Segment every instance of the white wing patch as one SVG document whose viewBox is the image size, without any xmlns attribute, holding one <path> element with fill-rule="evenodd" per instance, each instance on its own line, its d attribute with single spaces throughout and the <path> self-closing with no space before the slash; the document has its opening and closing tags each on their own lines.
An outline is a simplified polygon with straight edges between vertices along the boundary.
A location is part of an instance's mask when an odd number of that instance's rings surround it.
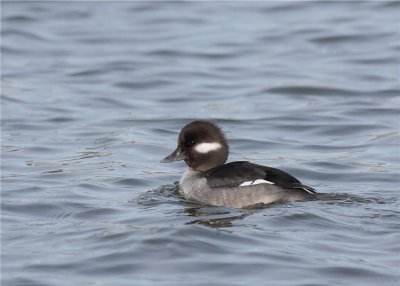
<svg viewBox="0 0 400 286">
<path fill-rule="evenodd" d="M 201 143 L 195 146 L 194 148 L 197 152 L 202 153 L 208 153 L 208 152 L 217 150 L 221 148 L 222 147 L 220 143 L 214 142 L 210 142 L 212 143 Z"/>
<path fill-rule="evenodd" d="M 256 179 L 258 180 L 244 182 L 238 186 L 248 186 L 252 185 L 265 184 L 272 184 L 272 185 L 275 183 L 262 179 Z"/>
</svg>

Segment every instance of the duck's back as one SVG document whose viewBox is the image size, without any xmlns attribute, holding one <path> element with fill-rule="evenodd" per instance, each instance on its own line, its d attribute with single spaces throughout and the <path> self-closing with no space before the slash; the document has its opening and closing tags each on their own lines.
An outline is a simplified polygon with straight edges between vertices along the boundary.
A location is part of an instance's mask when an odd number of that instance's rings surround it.
<svg viewBox="0 0 400 286">
<path fill-rule="evenodd" d="M 219 206 L 226 206 L 240 208 L 262 203 L 267 204 L 278 202 L 282 202 L 313 199 L 315 194 L 315 190 L 303 184 L 293 176 L 281 170 L 251 163 L 246 161 L 233 162 L 218 166 L 205 172 L 187 171 L 182 178 L 180 184 L 181 192 L 185 197 L 209 204 Z"/>
</svg>

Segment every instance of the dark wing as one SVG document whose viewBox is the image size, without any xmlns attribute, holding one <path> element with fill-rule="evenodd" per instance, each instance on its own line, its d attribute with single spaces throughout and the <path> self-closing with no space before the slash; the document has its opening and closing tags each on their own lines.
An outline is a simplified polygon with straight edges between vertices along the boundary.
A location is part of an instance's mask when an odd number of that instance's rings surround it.
<svg viewBox="0 0 400 286">
<path fill-rule="evenodd" d="M 222 165 L 205 172 L 205 178 L 207 179 L 208 183 L 211 188 L 228 187 L 237 187 L 246 182 L 252 182 L 260 179 L 265 180 L 285 189 L 301 189 L 311 194 L 315 194 L 315 190 L 312 188 L 302 184 L 301 182 L 291 175 L 281 170 L 260 165 L 255 164 L 245 161 L 240 161 L 238 162 L 233 162 Z"/>
</svg>

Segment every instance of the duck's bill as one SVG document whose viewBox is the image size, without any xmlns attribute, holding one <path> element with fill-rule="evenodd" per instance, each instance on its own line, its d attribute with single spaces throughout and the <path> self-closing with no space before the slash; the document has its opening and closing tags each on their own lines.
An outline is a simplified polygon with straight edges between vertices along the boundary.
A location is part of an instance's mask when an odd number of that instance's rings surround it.
<svg viewBox="0 0 400 286">
<path fill-rule="evenodd" d="M 179 146 L 175 151 L 163 159 L 162 158 L 161 163 L 167 163 L 179 161 L 184 160 L 185 158 L 184 154 L 181 152 Z"/>
</svg>

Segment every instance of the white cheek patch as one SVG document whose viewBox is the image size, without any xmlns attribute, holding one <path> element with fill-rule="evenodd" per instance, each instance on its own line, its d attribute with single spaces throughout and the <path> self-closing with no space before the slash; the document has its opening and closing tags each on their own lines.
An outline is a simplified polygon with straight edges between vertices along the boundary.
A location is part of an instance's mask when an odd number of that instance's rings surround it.
<svg viewBox="0 0 400 286">
<path fill-rule="evenodd" d="M 217 150 L 221 148 L 222 147 L 220 143 L 214 142 L 210 143 L 201 143 L 195 146 L 194 149 L 195 150 L 200 153 L 208 153 L 208 152 Z"/>
<path fill-rule="evenodd" d="M 266 180 L 260 179 L 256 179 L 258 180 L 244 182 L 238 186 L 248 186 L 262 184 L 272 184 L 272 185 L 275 183 Z"/>
</svg>

